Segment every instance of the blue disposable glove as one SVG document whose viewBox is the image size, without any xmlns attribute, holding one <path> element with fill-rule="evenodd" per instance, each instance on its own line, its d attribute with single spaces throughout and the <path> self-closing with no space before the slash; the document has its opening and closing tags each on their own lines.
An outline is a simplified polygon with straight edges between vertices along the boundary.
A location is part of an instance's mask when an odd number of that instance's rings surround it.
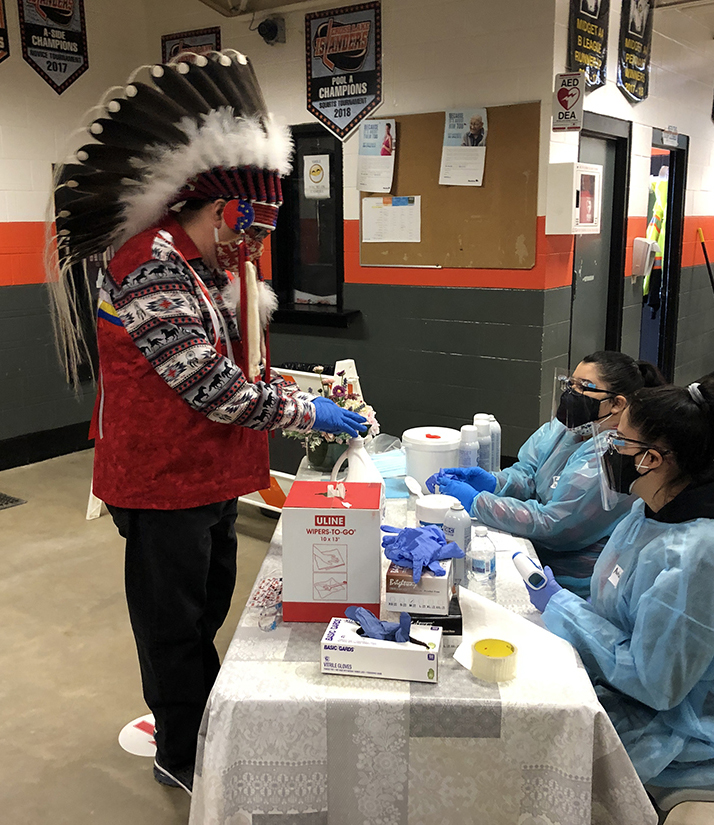
<svg viewBox="0 0 714 825">
<path fill-rule="evenodd" d="M 544 611 L 550 599 L 554 594 L 563 589 L 556 581 L 550 567 L 546 566 L 543 571 L 548 582 L 541 589 L 535 590 L 529 586 L 527 582 L 524 582 L 529 594 L 530 601 L 540 612 Z"/>
<path fill-rule="evenodd" d="M 464 507 L 467 513 L 470 514 L 472 505 L 474 500 L 478 494 L 467 482 L 452 479 L 442 474 L 438 476 L 437 482 L 439 487 L 440 493 L 452 496 L 459 500 Z"/>
<path fill-rule="evenodd" d="M 345 616 L 350 619 L 359 623 L 363 630 L 365 635 L 371 638 L 388 641 L 393 641 L 401 643 L 408 642 L 411 625 L 411 618 L 407 612 L 401 612 L 399 623 L 381 621 L 370 611 L 362 607 L 350 606 L 345 609 Z"/>
<path fill-rule="evenodd" d="M 364 416 L 339 406 L 329 399 L 324 397 L 315 397 L 312 402 L 315 407 L 316 415 L 313 429 L 334 434 L 347 433 L 354 438 L 366 432 L 367 428 L 366 424 L 367 420 Z"/>
<path fill-rule="evenodd" d="M 437 576 L 445 576 L 445 571 L 439 562 L 449 558 L 464 558 L 464 551 L 456 543 L 447 541 L 441 528 L 431 525 L 425 527 L 400 529 L 384 525 L 381 529 L 388 534 L 382 540 L 385 556 L 399 566 L 412 568 L 413 572 L 412 576 L 415 583 L 420 581 L 423 569 L 427 568 Z"/>
<path fill-rule="evenodd" d="M 468 483 L 476 492 L 488 492 L 493 493 L 497 485 L 497 478 L 492 474 L 479 467 L 470 467 L 468 468 L 443 468 L 437 473 L 429 477 L 426 482 L 427 487 L 433 494 L 435 484 L 438 484 L 442 493 L 446 492 L 443 487 L 446 479 Z"/>
</svg>

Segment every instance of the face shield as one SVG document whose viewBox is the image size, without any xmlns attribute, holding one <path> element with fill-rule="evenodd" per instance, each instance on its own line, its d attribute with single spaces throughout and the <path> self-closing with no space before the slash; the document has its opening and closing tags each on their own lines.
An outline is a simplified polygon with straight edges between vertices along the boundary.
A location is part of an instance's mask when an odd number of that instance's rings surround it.
<svg viewBox="0 0 714 825">
<path fill-rule="evenodd" d="M 569 429 L 587 437 L 592 433 L 594 424 L 596 433 L 609 417 L 600 415 L 601 403 L 608 398 L 614 398 L 617 394 L 609 390 L 597 386 L 588 380 L 575 378 L 566 371 L 556 368 L 554 380 L 552 414 L 552 419 L 557 419 Z"/>
<path fill-rule="evenodd" d="M 632 488 L 635 482 L 652 471 L 643 469 L 646 455 L 652 449 L 662 456 L 670 452 L 657 446 L 623 437 L 611 430 L 595 435 L 596 450 L 599 457 L 599 472 L 602 503 L 605 510 L 611 510 L 628 495 L 632 495 Z"/>
</svg>

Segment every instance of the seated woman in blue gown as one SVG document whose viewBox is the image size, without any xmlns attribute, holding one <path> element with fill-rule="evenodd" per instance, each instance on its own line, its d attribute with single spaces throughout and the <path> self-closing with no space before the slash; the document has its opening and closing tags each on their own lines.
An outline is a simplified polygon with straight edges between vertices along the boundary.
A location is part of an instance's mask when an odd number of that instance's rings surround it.
<svg viewBox="0 0 714 825">
<path fill-rule="evenodd" d="M 616 527 L 594 567 L 590 603 L 559 587 L 548 570 L 548 584 L 540 591 L 531 591 L 531 601 L 542 611 L 546 627 L 576 647 L 642 781 L 656 786 L 693 788 L 714 785 L 714 380 L 708 377 L 685 388 L 671 386 L 639 391 L 634 395 L 602 457 L 608 488 L 620 493 L 634 493 L 639 499 Z"/>
</svg>

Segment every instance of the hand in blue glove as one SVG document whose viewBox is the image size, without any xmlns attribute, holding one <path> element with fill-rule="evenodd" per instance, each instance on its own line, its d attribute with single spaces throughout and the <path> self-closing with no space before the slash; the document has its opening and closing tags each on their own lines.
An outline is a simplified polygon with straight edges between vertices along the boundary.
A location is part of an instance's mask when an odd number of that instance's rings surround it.
<svg viewBox="0 0 714 825">
<path fill-rule="evenodd" d="M 546 577 L 547 581 L 546 585 L 540 589 L 535 590 L 529 586 L 527 582 L 524 582 L 529 594 L 530 601 L 540 612 L 544 611 L 550 599 L 554 594 L 563 589 L 556 581 L 550 567 L 546 566 L 543 571 Z"/>
<path fill-rule="evenodd" d="M 341 407 L 331 400 L 324 397 L 315 397 L 312 402 L 315 407 L 316 415 L 313 429 L 334 434 L 347 433 L 354 438 L 365 433 L 367 429 L 365 417 L 359 414 Z"/>
<path fill-rule="evenodd" d="M 382 526 L 382 530 L 390 535 L 383 536 L 382 543 L 386 557 L 399 566 L 413 568 L 413 582 L 419 583 L 424 567 L 430 570 L 437 576 L 443 576 L 446 572 L 439 562 L 449 558 L 464 558 L 464 550 L 452 542 L 448 543 L 441 528 L 430 525 L 426 527 L 400 529 L 388 526 Z"/>
<path fill-rule="evenodd" d="M 442 468 L 438 473 L 431 476 L 426 480 L 426 485 L 430 492 L 434 492 L 434 485 L 438 484 L 442 493 L 446 492 L 443 488 L 443 483 L 448 479 L 467 483 L 477 492 L 494 492 L 497 485 L 497 480 L 495 476 L 479 467 L 471 467 L 467 468 Z"/>
<path fill-rule="evenodd" d="M 478 494 L 467 482 L 452 479 L 446 476 L 443 473 L 438 476 L 437 482 L 439 487 L 440 493 L 452 496 L 459 500 L 464 507 L 467 513 L 471 515 L 471 508 L 474 500 Z"/>
<path fill-rule="evenodd" d="M 407 612 L 401 612 L 399 623 L 381 621 L 370 611 L 364 608 L 355 606 L 350 606 L 345 609 L 346 617 L 360 624 L 366 636 L 376 639 L 401 643 L 408 642 L 411 625 L 411 618 Z"/>
</svg>

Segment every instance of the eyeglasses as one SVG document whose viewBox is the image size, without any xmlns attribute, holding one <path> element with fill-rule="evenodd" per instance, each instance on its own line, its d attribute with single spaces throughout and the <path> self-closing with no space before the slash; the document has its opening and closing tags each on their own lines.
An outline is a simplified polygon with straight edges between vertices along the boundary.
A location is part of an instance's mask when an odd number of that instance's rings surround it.
<svg viewBox="0 0 714 825">
<path fill-rule="evenodd" d="M 619 452 L 621 452 L 628 447 L 639 447 L 641 451 L 650 449 L 654 450 L 663 456 L 672 451 L 664 449 L 658 445 L 626 438 L 615 431 L 608 431 L 604 435 L 608 449 Z"/>
<path fill-rule="evenodd" d="M 561 389 L 564 392 L 570 390 L 582 394 L 586 392 L 593 392 L 604 393 L 611 396 L 616 396 L 616 393 L 606 389 L 596 387 L 592 382 L 584 379 L 577 379 L 573 377 L 561 376 L 559 378 Z"/>
</svg>

